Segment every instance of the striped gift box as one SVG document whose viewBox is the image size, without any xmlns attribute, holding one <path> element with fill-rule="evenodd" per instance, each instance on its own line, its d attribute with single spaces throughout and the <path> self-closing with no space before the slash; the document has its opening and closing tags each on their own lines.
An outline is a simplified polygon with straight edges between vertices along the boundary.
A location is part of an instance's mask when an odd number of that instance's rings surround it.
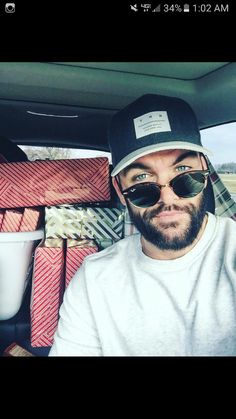
<svg viewBox="0 0 236 419">
<path fill-rule="evenodd" d="M 32 231 L 37 230 L 40 226 L 42 215 L 42 209 L 32 208 L 25 208 L 23 214 L 21 223 L 19 231 L 25 232 L 28 231 Z"/>
<path fill-rule="evenodd" d="M 66 247 L 66 264 L 65 283 L 65 287 L 67 287 L 70 281 L 83 262 L 85 257 L 98 251 L 98 248 L 93 240 L 74 240 L 68 239 Z"/>
<path fill-rule="evenodd" d="M 53 342 L 53 338 L 58 322 L 59 312 L 59 308 L 62 301 L 62 297 L 64 289 L 64 258 L 63 239 L 58 239 L 53 241 L 47 240 L 35 250 L 35 259 L 33 275 L 31 302 L 31 346 L 36 347 L 51 346 Z"/>
<path fill-rule="evenodd" d="M 0 210 L 0 232 L 28 232 L 37 230 L 40 226 L 42 211 L 42 209 L 30 208 L 21 208 L 17 210 L 15 209 L 4 210 Z"/>
<path fill-rule="evenodd" d="M 4 218 L 5 210 L 0 210 L 0 231 L 1 229 L 2 223 Z"/>
<path fill-rule="evenodd" d="M 4 214 L 2 223 L 1 228 L 1 232 L 17 232 L 19 231 L 23 215 L 23 209 L 21 210 L 16 210 L 12 209 L 14 210 L 6 210 Z"/>
<path fill-rule="evenodd" d="M 71 206 L 61 206 L 59 207 L 49 207 L 45 209 L 45 229 L 46 237 L 53 238 L 57 237 L 74 239 L 83 238 L 95 239 L 98 244 L 102 243 L 103 241 L 110 240 L 110 244 L 123 238 L 124 228 L 124 211 L 116 208 L 106 208 L 94 207 L 82 208 Z"/>
<path fill-rule="evenodd" d="M 0 208 L 14 208 L 23 207 L 42 206 L 67 203 L 83 203 L 107 201 L 110 200 L 109 159 L 102 157 L 100 158 L 93 158 L 37 161 L 29 162 L 6 163 L 0 164 Z"/>
</svg>

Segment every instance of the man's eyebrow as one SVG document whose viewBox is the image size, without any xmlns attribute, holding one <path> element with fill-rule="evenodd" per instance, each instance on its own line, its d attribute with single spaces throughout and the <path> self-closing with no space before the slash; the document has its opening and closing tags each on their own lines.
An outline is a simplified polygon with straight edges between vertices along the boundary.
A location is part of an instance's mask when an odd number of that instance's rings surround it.
<svg viewBox="0 0 236 419">
<path fill-rule="evenodd" d="M 125 168 L 124 168 L 122 172 L 123 176 L 126 176 L 129 171 L 133 169 L 150 170 L 150 166 L 148 166 L 142 163 L 131 163 L 130 165 Z"/>
<path fill-rule="evenodd" d="M 198 153 L 194 151 L 188 151 L 184 153 L 177 157 L 175 161 L 170 165 L 173 166 L 187 158 L 191 157 L 196 158 L 198 157 Z"/>
<path fill-rule="evenodd" d="M 126 176 L 129 171 L 133 169 L 150 170 L 151 168 L 151 167 L 142 163 L 134 163 L 136 162 L 132 163 L 128 166 L 125 168 L 124 168 L 122 172 L 123 176 Z M 173 166 L 180 162 L 186 158 L 191 157 L 197 158 L 198 155 L 197 152 L 193 151 L 186 151 L 186 152 L 177 157 L 175 161 L 170 165 Z"/>
</svg>

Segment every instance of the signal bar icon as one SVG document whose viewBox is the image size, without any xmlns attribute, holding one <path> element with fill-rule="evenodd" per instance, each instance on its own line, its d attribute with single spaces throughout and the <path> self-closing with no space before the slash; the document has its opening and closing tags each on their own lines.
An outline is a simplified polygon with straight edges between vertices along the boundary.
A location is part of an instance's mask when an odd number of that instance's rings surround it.
<svg viewBox="0 0 236 419">
<path fill-rule="evenodd" d="M 161 10 L 161 4 L 158 4 L 160 5 L 156 5 L 158 6 L 151 11 L 153 12 L 160 12 Z"/>
</svg>

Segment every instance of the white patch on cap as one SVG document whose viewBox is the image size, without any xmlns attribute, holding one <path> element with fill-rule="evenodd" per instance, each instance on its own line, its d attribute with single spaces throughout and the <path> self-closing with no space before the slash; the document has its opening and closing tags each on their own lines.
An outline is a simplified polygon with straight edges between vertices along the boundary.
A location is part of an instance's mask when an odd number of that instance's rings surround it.
<svg viewBox="0 0 236 419">
<path fill-rule="evenodd" d="M 155 133 L 171 131 L 168 116 L 166 111 L 157 111 L 148 113 L 134 119 L 134 124 L 136 136 L 136 139 Z"/>
</svg>

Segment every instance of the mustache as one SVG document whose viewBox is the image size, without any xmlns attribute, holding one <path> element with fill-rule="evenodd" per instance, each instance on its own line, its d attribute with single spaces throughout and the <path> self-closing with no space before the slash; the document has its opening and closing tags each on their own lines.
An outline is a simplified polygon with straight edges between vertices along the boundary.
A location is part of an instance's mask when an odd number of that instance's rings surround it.
<svg viewBox="0 0 236 419">
<path fill-rule="evenodd" d="M 189 206 L 179 207 L 179 206 L 174 204 L 168 206 L 164 204 L 159 204 L 161 205 L 157 208 L 150 210 L 147 209 L 144 214 L 144 218 L 149 219 L 149 220 L 154 217 L 158 216 L 161 212 L 168 211 L 180 211 L 185 212 L 191 215 L 194 208 L 194 205 L 192 204 L 187 205 Z"/>
</svg>

